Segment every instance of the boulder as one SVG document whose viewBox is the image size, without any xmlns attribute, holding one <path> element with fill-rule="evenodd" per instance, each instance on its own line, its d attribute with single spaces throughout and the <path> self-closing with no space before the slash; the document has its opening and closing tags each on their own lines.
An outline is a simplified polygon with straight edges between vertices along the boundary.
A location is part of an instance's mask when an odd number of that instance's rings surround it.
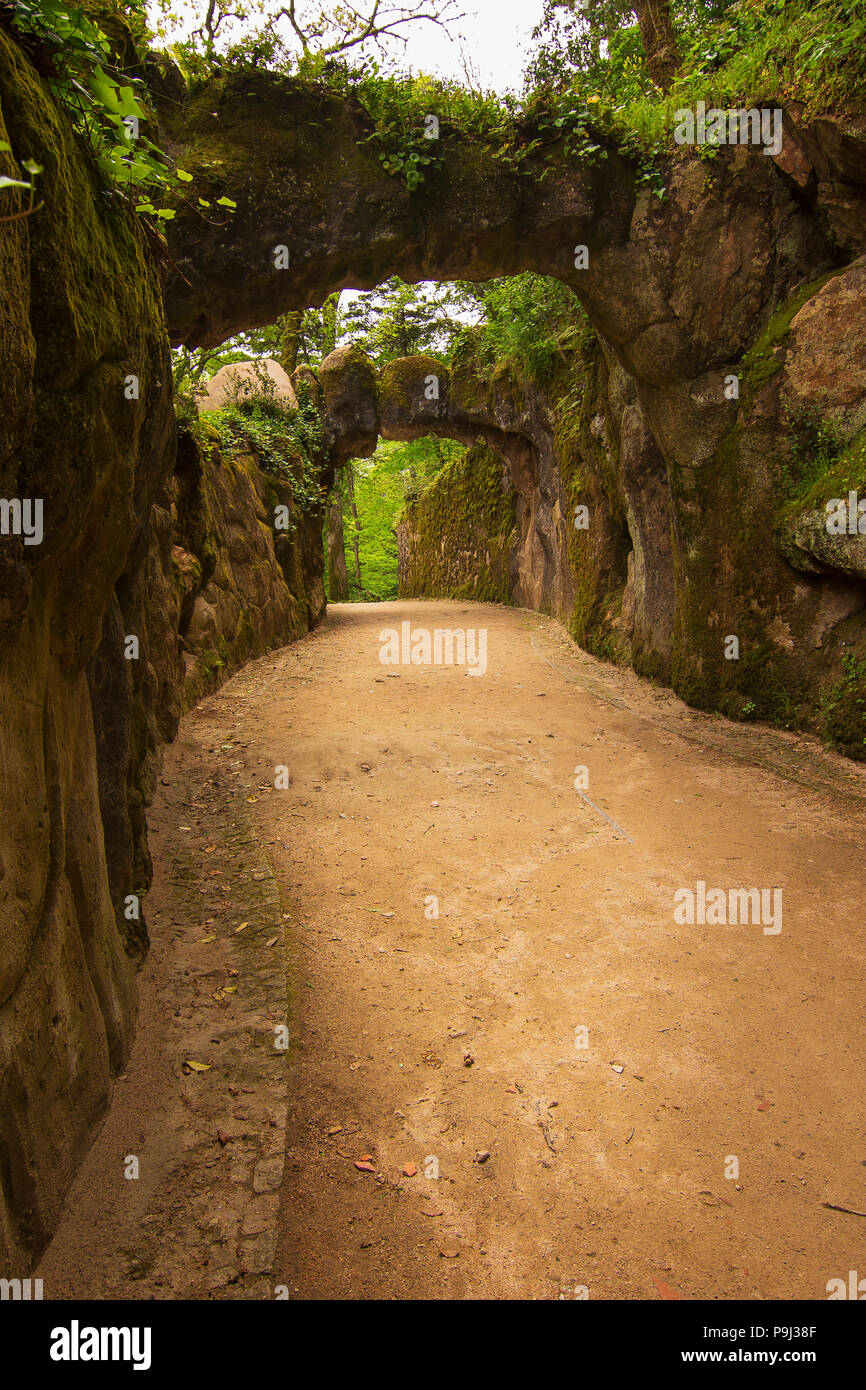
<svg viewBox="0 0 866 1390">
<path fill-rule="evenodd" d="M 210 379 L 207 390 L 198 403 L 200 413 L 214 412 L 229 404 L 237 404 L 244 400 L 259 397 L 271 398 L 288 408 L 297 409 L 298 401 L 290 378 L 276 360 L 268 358 L 226 365 L 218 370 Z"/>
</svg>

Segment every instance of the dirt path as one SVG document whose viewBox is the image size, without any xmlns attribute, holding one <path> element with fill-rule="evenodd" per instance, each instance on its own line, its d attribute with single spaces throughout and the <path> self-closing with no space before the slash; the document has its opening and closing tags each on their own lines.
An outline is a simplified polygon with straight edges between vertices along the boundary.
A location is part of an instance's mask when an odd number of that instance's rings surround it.
<svg viewBox="0 0 866 1390">
<path fill-rule="evenodd" d="M 421 602 L 335 608 L 313 636 L 249 667 L 195 713 L 197 747 L 174 749 L 173 777 L 188 777 L 202 747 L 240 772 L 250 789 L 244 804 L 281 886 L 290 974 L 289 1132 L 277 1230 L 276 1271 L 293 1298 L 570 1297 L 584 1287 L 592 1298 L 792 1298 L 825 1299 L 827 1282 L 863 1265 L 864 1218 L 825 1208 L 826 1200 L 866 1211 L 866 1132 L 862 1080 L 866 1020 L 863 849 L 866 833 L 866 772 L 823 752 L 815 741 L 731 724 L 688 711 L 672 696 L 580 653 L 555 623 L 519 610 Z M 487 628 L 488 672 L 474 679 L 459 667 L 382 666 L 378 633 L 405 620 L 427 628 Z M 782 932 L 767 935 L 761 925 L 681 925 L 673 917 L 676 891 L 706 887 L 782 889 Z M 277 767 L 288 767 L 291 786 L 274 790 Z M 574 787 L 576 766 L 589 770 L 583 796 Z M 63 1267 L 61 1239 L 54 1252 L 56 1278 Z"/>
</svg>

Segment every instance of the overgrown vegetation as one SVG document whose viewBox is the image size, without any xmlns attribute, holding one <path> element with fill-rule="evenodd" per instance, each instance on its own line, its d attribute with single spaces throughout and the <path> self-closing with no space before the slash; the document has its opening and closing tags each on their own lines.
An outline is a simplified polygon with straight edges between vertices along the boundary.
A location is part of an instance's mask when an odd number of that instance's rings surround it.
<svg viewBox="0 0 866 1390">
<path fill-rule="evenodd" d="M 192 428 L 201 440 L 216 442 L 229 457 L 252 449 L 263 472 L 290 482 L 295 505 L 302 512 L 314 511 L 324 504 L 325 495 L 321 480 L 325 455 L 321 415 L 315 402 L 307 391 L 300 390 L 296 411 L 275 399 L 272 383 L 255 393 L 209 413 Z"/>
<path fill-rule="evenodd" d="M 348 546 L 347 565 L 350 599 L 367 601 L 371 598 L 394 599 L 398 594 L 398 564 L 396 524 L 406 505 L 416 499 L 431 485 L 442 469 L 463 453 L 463 447 L 454 441 L 434 438 L 424 438 L 409 442 L 381 441 L 372 459 L 354 461 L 354 498 L 358 522 L 357 533 L 360 580 L 354 566 L 355 516 L 344 502 L 344 523 Z"/>
<path fill-rule="evenodd" d="M 859 657 L 854 651 L 845 651 L 842 660 L 842 675 L 824 696 L 822 703 L 822 714 L 825 735 L 831 743 L 849 756 L 866 761 L 866 657 Z"/>
<path fill-rule="evenodd" d="M 351 94 L 366 108 L 375 126 L 370 138 L 385 169 L 418 191 L 444 158 L 450 129 L 487 145 L 494 158 L 518 169 L 557 150 L 558 157 L 602 162 L 613 145 L 635 160 L 641 178 L 664 194 L 655 164 L 671 149 L 676 111 L 701 101 L 722 107 L 797 101 L 809 112 L 852 106 L 866 94 L 866 14 L 861 0 L 678 0 L 667 7 L 676 41 L 676 61 L 670 82 L 660 84 L 632 6 L 620 0 L 597 0 L 586 8 L 547 1 L 521 95 L 500 94 L 422 74 L 401 76 L 382 66 L 382 50 L 359 41 L 348 12 L 330 11 L 332 36 L 341 23 L 347 25 L 346 42 L 318 40 L 327 27 L 323 19 L 300 45 L 290 33 L 279 39 L 272 20 L 217 53 L 214 42 L 202 50 L 193 37 L 171 50 L 193 82 L 206 78 L 215 68 L 265 66 L 317 82 L 342 95 Z M 438 121 L 437 138 L 431 138 L 431 115 Z M 421 18 L 432 19 L 433 3 Z"/>
<path fill-rule="evenodd" d="M 558 362 L 566 362 L 570 353 L 581 345 L 592 330 L 578 299 L 568 287 L 558 280 L 527 272 L 517 276 L 498 279 L 466 288 L 473 298 L 482 317 L 478 326 L 463 329 L 454 340 L 451 360 L 471 367 L 480 376 L 509 372 L 516 377 L 541 383 L 549 381 Z"/>
<path fill-rule="evenodd" d="M 75 127 L 90 147 L 108 189 L 121 193 L 162 192 L 177 181 L 169 162 L 144 131 L 150 120 L 146 88 L 141 78 L 131 76 L 123 70 L 117 50 L 105 28 L 80 5 L 66 0 L 4 0 L 0 21 L 19 42 L 43 74 L 53 95 L 67 109 Z M 117 9 L 117 15 L 144 34 L 144 4 L 134 3 Z M 162 220 L 174 215 L 170 209 L 157 208 L 145 197 L 146 209 Z M 111 5 L 105 4 L 107 17 L 111 15 Z"/>
<path fill-rule="evenodd" d="M 670 139 L 677 108 L 692 107 L 698 99 L 722 108 L 770 100 L 803 102 L 808 112 L 855 104 L 866 93 L 866 12 L 860 0 L 673 0 L 669 7 L 678 51 L 674 73 L 667 91 L 654 82 L 632 6 L 619 0 L 597 0 L 587 14 L 547 0 L 544 16 L 535 33 L 537 44 L 527 74 L 528 91 L 538 97 L 545 93 L 566 93 L 594 104 L 600 117 L 650 147 Z"/>
<path fill-rule="evenodd" d="M 681 0 L 656 8 L 669 14 L 676 51 L 671 80 L 663 82 L 633 7 L 622 0 L 599 0 L 587 9 L 547 0 L 521 96 L 393 70 L 394 45 L 412 24 L 445 26 L 452 13 L 451 0 L 423 0 L 420 5 L 337 7 L 294 4 L 276 11 L 257 0 L 237 8 L 212 0 L 204 8 L 163 0 L 148 15 L 142 0 L 124 6 L 105 0 L 98 13 L 64 0 L 3 0 L 0 19 L 38 59 L 54 91 L 93 150 L 107 187 L 135 195 L 137 210 L 161 222 L 174 216 L 173 203 L 190 175 L 176 168 L 148 136 L 148 99 L 142 80 L 123 69 L 123 46 L 108 36 L 117 29 L 139 43 L 169 41 L 171 54 L 194 85 L 222 72 L 267 68 L 306 79 L 359 100 L 373 120 L 372 143 L 385 170 L 419 191 L 444 159 L 451 129 L 485 144 L 494 158 L 518 169 L 549 155 L 600 163 L 614 146 L 635 160 L 639 179 L 664 196 L 659 160 L 671 150 L 676 111 L 702 100 L 722 108 L 771 101 L 802 103 L 808 113 L 853 105 L 866 96 L 866 14 L 862 0 Z M 211 212 L 207 200 L 192 199 L 203 216 Z M 226 194 L 222 207 L 231 214 L 235 201 Z"/>
<path fill-rule="evenodd" d="M 866 489 L 866 430 L 859 431 L 853 438 L 847 439 L 841 428 L 813 407 L 799 409 L 790 413 L 787 420 L 790 443 L 790 457 L 783 467 L 783 480 L 786 496 L 786 510 L 807 510 L 812 507 L 823 507 L 832 497 L 846 497 L 848 490 Z"/>
</svg>

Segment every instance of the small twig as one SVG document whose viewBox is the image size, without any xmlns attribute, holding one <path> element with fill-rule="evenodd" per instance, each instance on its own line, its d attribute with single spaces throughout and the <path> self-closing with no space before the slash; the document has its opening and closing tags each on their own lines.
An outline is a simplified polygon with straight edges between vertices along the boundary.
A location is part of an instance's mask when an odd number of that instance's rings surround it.
<svg viewBox="0 0 866 1390">
<path fill-rule="evenodd" d="M 855 1215 L 862 1217 L 866 1217 L 866 1211 L 859 1210 L 850 1208 L 846 1206 L 830 1202 L 824 1201 L 821 1206 L 829 1209 Z"/>
<path fill-rule="evenodd" d="M 554 1144 L 551 1133 L 549 1123 L 546 1118 L 541 1115 L 540 1111 L 540 1107 L 537 1103 L 536 1108 L 538 1119 L 538 1124 L 543 1134 L 547 1146 L 552 1153 L 556 1154 L 557 1151 Z"/>
<path fill-rule="evenodd" d="M 45 205 L 43 202 L 13 214 L 7 215 L 0 217 L 0 223 L 6 223 L 25 218 L 42 209 Z"/>
</svg>

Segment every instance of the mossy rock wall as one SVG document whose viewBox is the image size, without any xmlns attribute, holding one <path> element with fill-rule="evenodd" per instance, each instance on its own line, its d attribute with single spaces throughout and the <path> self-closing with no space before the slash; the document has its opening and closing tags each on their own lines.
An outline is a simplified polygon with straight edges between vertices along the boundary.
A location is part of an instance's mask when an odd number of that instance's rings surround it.
<svg viewBox="0 0 866 1390">
<path fill-rule="evenodd" d="M 0 827 L 0 1275 L 21 1275 L 52 1232 L 69 1181 L 110 1098 L 111 1080 L 128 1052 L 135 1015 L 135 963 L 141 951 L 141 923 L 117 915 L 108 860 L 113 854 L 126 894 L 144 886 L 120 861 L 132 861 L 135 832 L 126 799 L 126 781 L 133 752 L 133 662 L 99 662 L 96 654 L 113 621 L 120 627 L 114 589 L 136 551 L 143 550 L 151 506 L 172 462 L 174 443 L 168 352 L 158 281 L 137 219 L 119 206 L 109 207 L 76 140 L 20 50 L 0 33 L 0 138 L 9 142 L 16 157 L 41 163 L 39 211 L 0 225 L 0 360 L 0 497 L 43 501 L 43 543 L 26 547 L 17 535 L 0 536 L 0 754 L 4 810 Z M 129 372 L 139 377 L 140 400 L 126 400 L 123 380 Z M 102 813 L 117 817 L 122 833 L 103 835 Z M 4 215 L 20 206 L 17 193 L 4 193 Z M 2 153 L 2 172 L 13 175 L 18 167 Z"/>
<path fill-rule="evenodd" d="M 489 446 L 480 441 L 442 470 L 429 489 L 407 508 L 397 524 L 400 597 L 432 597 L 465 598 L 488 602 L 511 603 L 513 590 L 513 552 L 516 533 L 514 488 L 507 468 Z"/>
<path fill-rule="evenodd" d="M 507 465 L 514 487 L 514 525 L 509 566 L 511 600 L 559 616 L 586 650 L 668 683 L 690 704 L 734 717 L 817 731 L 849 756 L 866 757 L 866 521 L 840 537 L 827 534 L 826 507 L 833 499 L 866 498 L 866 258 L 801 286 L 770 313 L 742 360 L 665 389 L 640 387 L 610 347 L 590 334 L 544 386 L 492 376 L 465 349 L 443 380 L 445 392 L 434 408 L 421 403 L 419 384 L 431 364 L 419 358 L 390 365 L 382 379 L 382 429 L 401 439 L 426 431 L 466 438 L 473 429 L 482 433 Z M 448 472 L 406 515 L 400 531 L 401 591 L 408 595 L 481 595 L 491 587 L 482 525 L 469 535 L 454 524 L 464 497 Z"/>
<path fill-rule="evenodd" d="M 305 631 L 323 610 L 321 520 L 296 511 L 289 485 L 267 477 L 251 453 L 230 460 L 183 442 L 179 453 L 171 395 L 171 371 L 160 284 L 144 230 L 131 211 L 107 198 L 82 147 L 20 49 L 0 33 L 0 140 L 9 141 L 16 159 L 41 163 L 39 210 L 0 225 L 0 498 L 42 501 L 44 538 L 29 546 L 16 534 L 0 535 L 0 749 L 3 815 L 0 824 L 0 1277 L 24 1277 L 53 1232 L 70 1182 L 109 1103 L 114 1077 L 128 1056 L 136 1015 L 136 970 L 146 949 L 145 896 L 151 877 L 145 813 L 157 778 L 159 741 L 174 736 L 181 710 L 245 660 Z M 292 530 L 278 534 L 271 525 L 277 502 L 290 506 Z M 3 189 L 3 216 L 23 209 L 16 190 Z M 18 165 L 0 151 L 0 172 L 17 177 Z M 128 399 L 124 379 L 138 377 L 138 399 Z"/>
<path fill-rule="evenodd" d="M 172 606 L 183 665 L 181 701 L 185 709 L 247 661 L 274 647 L 299 638 L 320 618 L 324 608 L 320 510 L 304 514 L 295 507 L 290 484 L 263 471 L 252 448 L 229 456 L 214 446 L 201 445 L 189 434 L 181 435 L 173 499 L 173 541 L 168 580 L 174 599 Z M 286 508 L 287 525 L 276 526 L 277 508 Z M 158 702 L 163 710 L 168 704 L 163 695 Z M 148 622 L 155 620 L 151 603 Z"/>
</svg>

